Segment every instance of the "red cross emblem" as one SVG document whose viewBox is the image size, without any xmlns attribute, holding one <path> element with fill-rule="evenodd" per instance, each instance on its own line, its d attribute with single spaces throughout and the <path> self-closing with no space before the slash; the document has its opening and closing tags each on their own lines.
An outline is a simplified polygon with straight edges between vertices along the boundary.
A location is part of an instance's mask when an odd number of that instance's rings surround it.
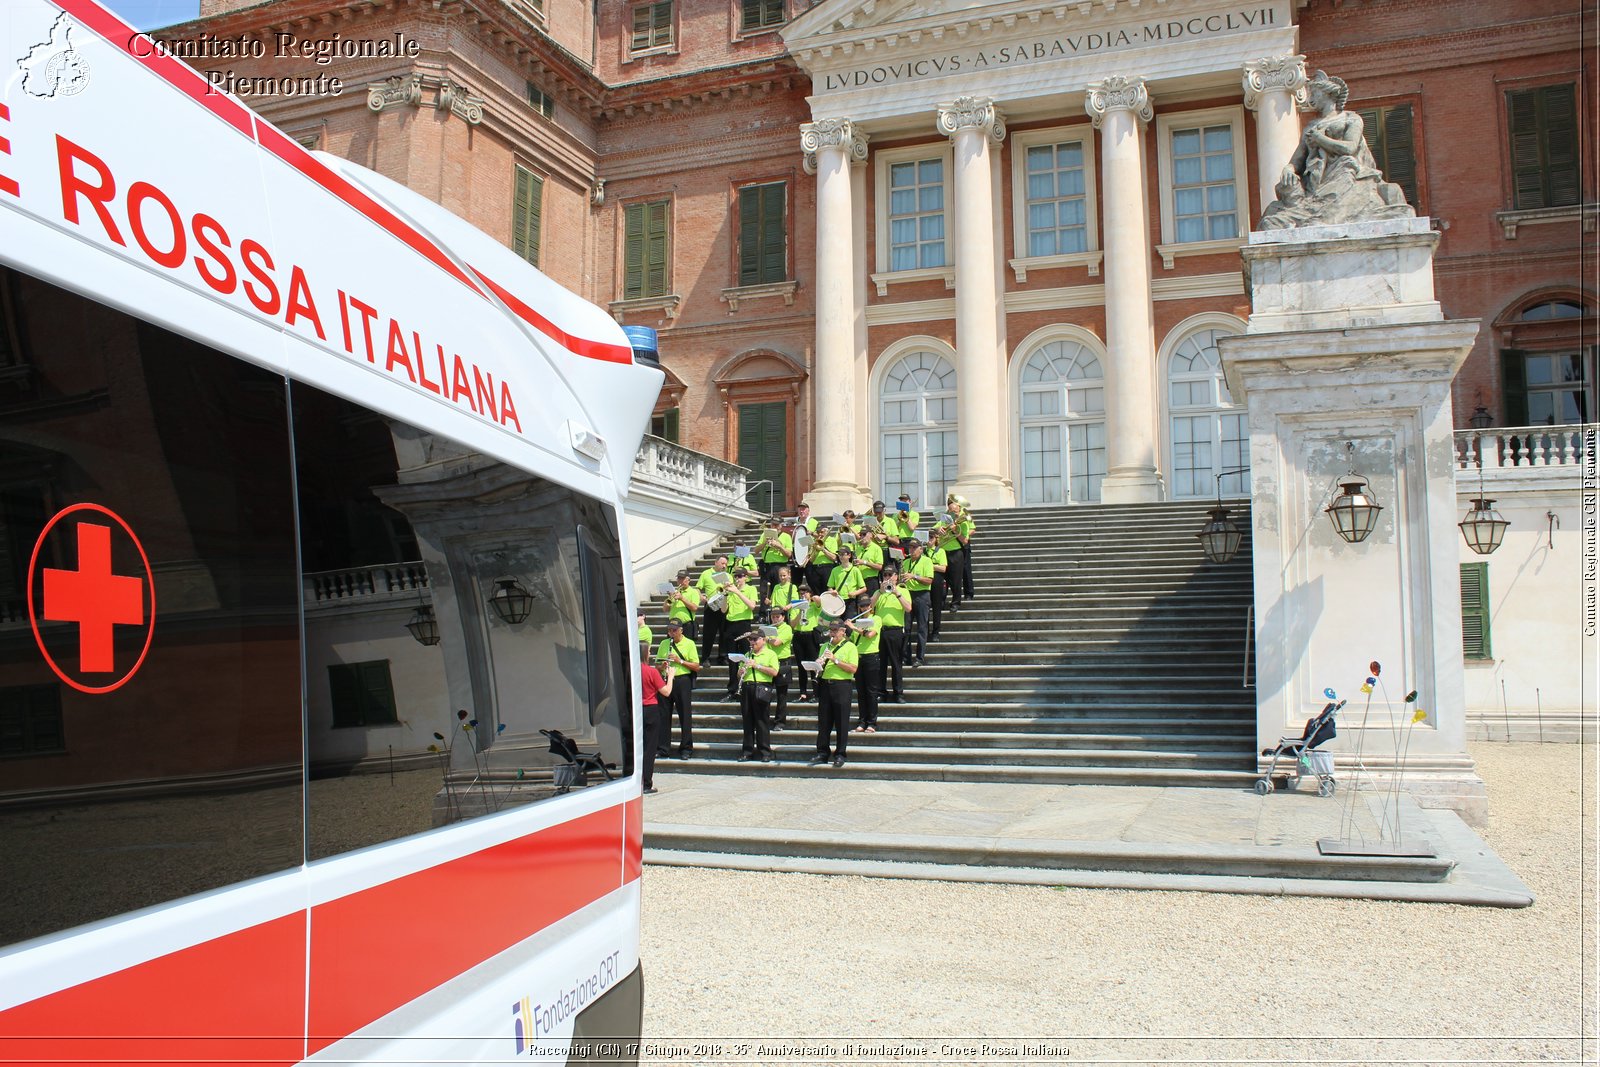
<svg viewBox="0 0 1600 1067">
<path fill-rule="evenodd" d="M 155 612 L 153 574 L 141 543 L 125 521 L 104 506 L 85 503 L 65 508 L 48 522 L 35 544 L 29 572 L 28 601 L 30 620 L 39 649 L 56 674 L 74 688 L 87 693 L 107 693 L 124 685 L 142 665 L 152 639 Z M 77 641 L 76 670 L 69 669 L 61 635 L 46 641 L 40 622 L 71 623 L 64 635 Z M 119 573 L 113 559 L 116 542 L 130 543 L 143 567 L 143 575 Z M 76 557 L 76 568 L 39 568 L 41 550 L 54 537 L 66 558 Z M 125 627 L 141 627 L 142 643 L 127 638 Z M 132 554 L 123 546 L 124 563 Z"/>
</svg>

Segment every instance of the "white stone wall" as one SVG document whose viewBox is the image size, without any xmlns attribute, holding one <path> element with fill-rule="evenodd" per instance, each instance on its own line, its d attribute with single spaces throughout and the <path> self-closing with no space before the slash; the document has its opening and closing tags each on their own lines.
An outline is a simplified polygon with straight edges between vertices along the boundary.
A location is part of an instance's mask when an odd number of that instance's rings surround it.
<svg viewBox="0 0 1600 1067">
<path fill-rule="evenodd" d="M 426 752 L 436 730 L 449 735 L 452 721 L 439 647 L 421 646 L 404 627 L 419 602 L 414 598 L 409 602 L 366 606 L 362 609 L 313 612 L 307 619 L 306 648 L 306 685 L 309 720 L 309 750 L 314 761 L 387 759 L 391 747 L 396 757 Z M 389 726 L 334 728 L 327 666 L 389 659 L 399 724 Z"/>
<path fill-rule="evenodd" d="M 1491 660 L 1466 660 L 1464 689 L 1468 739 L 1569 741 L 1596 738 L 1597 638 L 1584 636 L 1581 505 L 1578 466 L 1486 471 L 1481 492 L 1493 498 L 1495 507 L 1511 524 L 1498 551 L 1481 557 L 1460 541 L 1460 563 L 1487 562 Z M 1469 469 L 1457 473 L 1458 518 L 1464 515 L 1480 492 L 1477 470 Z"/>
</svg>

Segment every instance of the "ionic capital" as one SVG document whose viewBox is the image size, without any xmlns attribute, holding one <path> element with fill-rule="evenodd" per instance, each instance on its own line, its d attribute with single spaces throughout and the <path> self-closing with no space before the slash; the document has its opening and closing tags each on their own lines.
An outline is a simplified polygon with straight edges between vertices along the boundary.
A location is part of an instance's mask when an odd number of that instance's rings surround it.
<svg viewBox="0 0 1600 1067">
<path fill-rule="evenodd" d="M 1245 63 L 1243 77 L 1244 105 L 1251 110 L 1257 110 L 1265 94 L 1269 92 L 1286 92 L 1291 94 L 1299 107 L 1309 107 L 1306 90 L 1307 76 L 1304 55 L 1260 58 Z"/>
<path fill-rule="evenodd" d="M 952 138 L 963 129 L 977 129 L 997 142 L 1004 141 L 1006 130 L 1002 113 L 991 98 L 970 96 L 956 99 L 953 104 L 938 108 L 937 127 L 940 132 Z"/>
<path fill-rule="evenodd" d="M 828 118 L 801 125 L 801 146 L 805 156 L 804 166 L 806 173 L 815 175 L 817 171 L 817 153 L 824 150 L 836 148 L 844 150 L 853 162 L 866 161 L 868 136 L 865 132 L 857 130 L 851 120 L 838 118 Z"/>
<path fill-rule="evenodd" d="M 1153 106 L 1143 77 L 1115 75 L 1089 85 L 1085 103 L 1086 112 L 1092 118 L 1094 127 L 1100 128 L 1106 115 L 1114 111 L 1130 111 L 1140 123 L 1148 123 L 1153 117 Z"/>
</svg>

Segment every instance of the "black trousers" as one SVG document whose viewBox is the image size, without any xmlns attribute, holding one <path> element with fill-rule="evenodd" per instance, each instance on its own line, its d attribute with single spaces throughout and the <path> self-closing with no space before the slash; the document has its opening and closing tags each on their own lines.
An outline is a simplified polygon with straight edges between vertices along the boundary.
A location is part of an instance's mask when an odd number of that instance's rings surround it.
<svg viewBox="0 0 1600 1067">
<path fill-rule="evenodd" d="M 657 703 L 643 706 L 644 731 L 643 788 L 648 789 L 652 787 L 654 767 L 661 741 L 664 715 L 662 705 Z"/>
<path fill-rule="evenodd" d="M 876 726 L 878 717 L 878 706 L 882 680 L 882 658 L 880 653 L 867 653 L 859 655 L 859 665 L 854 680 L 861 726 Z"/>
<path fill-rule="evenodd" d="M 849 679 L 835 680 L 819 680 L 819 707 L 818 711 L 819 727 L 817 737 L 817 755 L 824 757 L 843 758 L 846 752 L 853 681 Z M 837 746 L 830 750 L 833 734 L 837 734 Z"/>
<path fill-rule="evenodd" d="M 741 701 L 743 716 L 743 754 L 771 755 L 770 731 L 771 727 L 770 710 L 770 701 L 757 695 L 758 683 L 748 682 L 742 686 Z"/>
<path fill-rule="evenodd" d="M 931 601 L 931 591 L 911 592 L 913 627 L 909 628 L 907 634 L 907 658 L 919 661 L 925 659 Z"/>
<path fill-rule="evenodd" d="M 975 596 L 973 576 L 973 549 L 970 541 L 964 549 L 965 557 L 965 563 L 963 569 L 963 585 L 965 597 L 970 599 Z"/>
<path fill-rule="evenodd" d="M 759 564 L 759 576 L 761 597 L 763 602 L 777 581 L 778 568 L 791 565 L 789 560 L 783 560 L 769 563 L 764 561 Z"/>
<path fill-rule="evenodd" d="M 827 581 L 832 569 L 832 564 L 825 565 L 818 563 L 808 565 L 805 570 L 805 579 L 813 594 L 818 595 L 827 590 Z"/>
<path fill-rule="evenodd" d="M 719 654 L 716 650 L 720 649 L 720 655 L 726 656 L 725 632 L 727 628 L 725 613 L 713 610 L 707 605 L 703 610 L 702 639 L 700 645 L 701 663 L 710 664 Z"/>
<path fill-rule="evenodd" d="M 931 624 L 928 630 L 929 637 L 940 634 L 943 609 L 948 589 L 945 574 L 936 573 L 934 577 L 930 597 Z"/>
<path fill-rule="evenodd" d="M 959 608 L 965 594 L 965 585 L 966 555 L 964 549 L 947 550 L 947 570 L 945 576 L 945 582 L 952 606 Z"/>
<path fill-rule="evenodd" d="M 904 694 L 903 679 L 903 663 L 905 655 L 906 631 L 903 627 L 884 627 L 880 637 L 881 668 L 879 691 L 885 697 L 891 696 L 898 700 L 902 699 Z"/>
<path fill-rule="evenodd" d="M 691 673 L 674 678 L 672 693 L 670 697 L 672 712 L 676 713 L 678 728 L 678 752 L 683 753 L 692 753 L 694 748 L 692 737 L 692 698 L 695 678 Z M 664 725 L 663 733 L 663 748 L 659 751 L 662 756 L 670 754 L 670 712 L 669 719 Z"/>
<path fill-rule="evenodd" d="M 780 664 L 780 669 L 773 682 L 776 693 L 774 713 L 774 721 L 776 725 L 783 726 L 787 724 L 787 710 L 791 668 L 792 659 L 781 659 Z"/>
<path fill-rule="evenodd" d="M 798 665 L 800 661 L 815 661 L 820 651 L 820 639 L 817 631 L 794 631 L 794 648 L 796 656 L 800 693 L 802 697 L 806 696 L 812 683 L 817 680 L 804 667 Z M 818 688 L 820 693 L 820 682 Z"/>
</svg>

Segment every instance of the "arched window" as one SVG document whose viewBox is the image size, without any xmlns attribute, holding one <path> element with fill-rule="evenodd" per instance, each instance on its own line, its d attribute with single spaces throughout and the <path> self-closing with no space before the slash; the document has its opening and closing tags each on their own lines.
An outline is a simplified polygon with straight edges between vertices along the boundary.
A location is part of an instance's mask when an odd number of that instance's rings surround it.
<svg viewBox="0 0 1600 1067">
<path fill-rule="evenodd" d="M 1594 310 L 1570 295 L 1533 296 L 1534 302 L 1498 320 L 1495 329 L 1501 367 L 1503 419 L 1506 426 L 1576 425 L 1596 419 L 1596 361 L 1600 348 L 1586 341 L 1594 336 Z"/>
<path fill-rule="evenodd" d="M 903 493 L 909 493 L 915 502 L 930 505 L 943 502 L 957 475 L 956 372 L 949 360 L 933 351 L 917 350 L 898 357 L 885 375 L 881 392 L 880 415 L 882 470 L 881 496 L 891 500 Z"/>
<path fill-rule="evenodd" d="M 1168 399 L 1171 433 L 1170 487 L 1173 498 L 1208 498 L 1220 493 L 1226 496 L 1246 496 L 1249 492 L 1249 472 L 1226 474 L 1218 484 L 1217 475 L 1249 467 L 1248 434 L 1245 411 L 1234 406 L 1223 377 L 1217 340 L 1235 331 L 1218 328 L 1204 328 L 1186 335 L 1174 349 L 1168 365 Z"/>
<path fill-rule="evenodd" d="M 1087 346 L 1075 340 L 1063 339 L 1043 343 L 1026 357 L 1020 377 L 1019 411 L 1021 424 L 1022 498 L 1024 504 L 1099 501 L 1101 481 L 1106 473 L 1104 379 L 1100 358 Z"/>
</svg>

